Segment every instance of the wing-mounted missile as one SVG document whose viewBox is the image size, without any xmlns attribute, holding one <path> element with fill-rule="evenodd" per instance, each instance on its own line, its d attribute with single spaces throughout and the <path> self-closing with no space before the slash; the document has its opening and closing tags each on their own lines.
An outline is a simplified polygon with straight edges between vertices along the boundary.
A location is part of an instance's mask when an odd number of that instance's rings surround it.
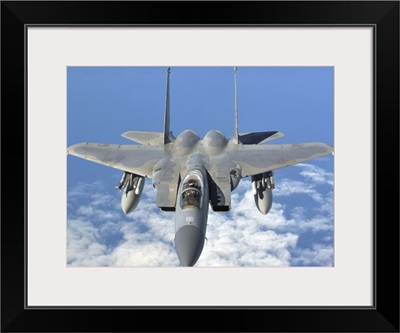
<svg viewBox="0 0 400 333">
<path fill-rule="evenodd" d="M 132 173 L 126 172 L 123 175 L 119 184 L 117 187 L 120 192 L 123 187 L 123 192 L 121 198 L 121 206 L 124 213 L 127 214 L 135 210 L 140 200 L 144 185 L 145 182 L 144 177 Z"/>
<path fill-rule="evenodd" d="M 272 191 L 274 189 L 275 185 L 272 171 L 252 176 L 252 185 L 255 202 L 258 209 L 262 214 L 266 215 L 271 209 L 273 200 Z"/>
</svg>

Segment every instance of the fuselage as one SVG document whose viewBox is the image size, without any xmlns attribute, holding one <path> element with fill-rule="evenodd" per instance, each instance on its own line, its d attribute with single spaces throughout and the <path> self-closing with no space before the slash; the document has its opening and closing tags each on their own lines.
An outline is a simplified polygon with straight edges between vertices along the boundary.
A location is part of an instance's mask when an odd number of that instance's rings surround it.
<svg viewBox="0 0 400 333">
<path fill-rule="evenodd" d="M 212 178 L 207 169 L 219 169 L 210 167 L 216 164 L 225 165 L 221 161 L 229 143 L 228 139 L 219 131 L 209 131 L 202 140 L 193 130 L 186 130 L 179 135 L 172 145 L 171 150 L 171 158 L 184 157 L 185 163 L 180 171 L 181 177 L 181 181 L 177 193 L 175 210 L 176 214 L 175 225 L 175 246 L 178 257 L 183 266 L 192 266 L 196 263 L 202 252 L 206 235 L 207 223 L 210 198 L 210 183 L 213 183 Z M 230 168 L 226 165 L 225 176 L 230 185 Z"/>
<path fill-rule="evenodd" d="M 192 266 L 196 263 L 202 252 L 206 235 L 209 204 L 214 211 L 229 211 L 231 206 L 231 193 L 238 185 L 242 177 L 242 168 L 229 156 L 238 150 L 239 144 L 232 139 L 228 140 L 223 133 L 217 130 L 209 131 L 202 140 L 193 130 L 185 130 L 172 142 L 164 146 L 168 155 L 155 165 L 153 171 L 153 184 L 157 191 L 157 204 L 163 211 L 175 211 L 176 215 L 175 222 L 175 246 L 178 257 L 183 266 Z M 251 178 L 255 189 L 255 202 L 261 214 L 267 214 L 271 208 L 273 183 L 272 173 L 264 173 Z"/>
<path fill-rule="evenodd" d="M 232 157 L 241 146 L 232 139 L 228 140 L 223 133 L 217 130 L 209 131 L 202 140 L 193 130 L 185 130 L 173 141 L 164 145 L 165 156 L 154 165 L 152 175 L 153 185 L 157 190 L 157 206 L 164 211 L 175 211 L 175 247 L 180 263 L 184 266 L 194 266 L 201 254 L 205 243 L 209 207 L 218 212 L 229 211 L 231 206 L 231 193 L 238 185 L 242 177 L 242 170 L 240 166 Z M 272 171 L 252 177 L 255 202 L 257 207 L 262 214 L 267 214 L 271 208 L 273 183 Z M 128 213 L 136 208 L 143 188 L 143 176 L 125 173 L 118 188 L 125 187 L 122 196 L 122 207 L 124 212 Z"/>
<path fill-rule="evenodd" d="M 175 238 L 175 246 L 178 257 L 183 266 L 193 266 L 197 261 L 203 249 L 206 232 L 209 206 L 209 191 L 207 177 L 204 167 L 195 166 L 195 168 L 191 168 L 184 177 L 179 187 L 176 203 Z"/>
</svg>

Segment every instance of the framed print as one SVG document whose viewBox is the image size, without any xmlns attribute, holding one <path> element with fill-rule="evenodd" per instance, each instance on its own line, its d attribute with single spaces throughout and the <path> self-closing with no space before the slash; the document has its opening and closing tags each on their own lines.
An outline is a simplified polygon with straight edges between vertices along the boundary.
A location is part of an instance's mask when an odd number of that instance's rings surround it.
<svg viewBox="0 0 400 333">
<path fill-rule="evenodd" d="M 229 150 L 236 145 L 231 138 L 234 131 L 234 68 L 226 66 L 137 66 L 125 67 L 69 66 L 67 70 L 67 145 L 73 147 L 67 161 L 67 263 L 69 267 L 178 267 L 182 262 L 204 268 L 253 267 L 330 267 L 334 265 L 333 235 L 333 154 L 328 149 L 325 156 L 296 165 L 293 171 L 284 168 L 269 175 L 270 187 L 265 192 L 273 199 L 254 201 L 252 177 L 244 177 L 243 167 L 233 183 L 235 188 L 224 195 L 224 202 L 218 202 L 214 187 L 207 184 L 199 198 L 211 202 L 211 207 L 200 202 L 199 206 L 207 210 L 191 210 L 189 219 L 204 218 L 197 224 L 205 229 L 204 246 L 189 260 L 189 251 L 175 251 L 174 238 L 183 213 L 176 206 L 183 194 L 174 193 L 167 202 L 161 203 L 163 180 L 157 174 L 145 179 L 140 196 L 127 197 L 122 184 L 115 188 L 124 173 L 101 165 L 94 165 L 74 156 L 77 142 L 84 140 L 93 128 L 99 142 L 120 140 L 127 149 L 133 148 L 127 137 L 140 135 L 161 137 L 158 131 L 163 126 L 163 108 L 166 100 L 170 101 L 168 115 L 170 131 L 175 138 L 169 145 L 174 156 L 169 165 L 183 166 L 182 159 L 193 159 L 199 153 L 209 152 L 201 162 L 207 165 L 210 175 L 214 175 L 217 169 L 215 161 L 228 158 Z M 241 66 L 236 68 L 238 99 L 238 130 L 242 133 L 250 129 L 259 136 L 275 135 L 267 138 L 270 143 L 274 137 L 282 143 L 299 142 L 319 136 L 319 140 L 333 144 L 333 102 L 334 68 L 330 66 L 290 67 Z M 196 142 L 194 150 L 183 151 L 177 146 L 188 135 Z M 222 146 L 216 150 L 203 142 L 214 136 L 221 138 Z M 261 119 L 259 110 L 271 110 L 259 124 L 254 124 L 255 119 Z M 261 132 L 268 126 L 275 126 L 283 131 L 279 132 Z M 134 132 L 132 128 L 154 128 L 150 133 Z M 165 98 L 167 76 L 171 93 Z M 95 170 L 98 174 L 94 184 L 89 181 Z M 132 125 L 120 120 L 134 116 Z M 179 191 L 176 183 L 170 187 L 175 192 Z M 326 145 L 312 144 L 317 149 Z M 242 140 L 248 140 L 252 136 L 248 134 Z M 88 106 L 85 100 L 96 104 Z M 265 149 L 278 146 L 266 145 Z M 85 224 L 91 231 L 81 227 Z M 140 137 L 134 138 L 145 143 Z M 110 104 L 120 104 L 110 108 Z M 128 100 L 133 97 L 134 104 Z"/>
<path fill-rule="evenodd" d="M 2 140 L 3 176 L 2 219 L 2 331 L 189 331 L 178 318 L 197 319 L 194 331 L 375 331 L 399 332 L 398 126 L 399 94 L 399 3 L 393 2 L 224 2 L 2 2 Z M 193 129 L 183 134 L 204 141 L 203 156 L 215 156 L 206 143 L 236 137 L 242 146 L 257 137 L 245 133 L 278 130 L 287 134 L 277 142 L 281 150 L 296 142 L 321 141 L 335 153 L 313 163 L 296 160 L 299 165 L 265 176 L 275 184 L 274 201 L 266 216 L 258 213 L 250 179 L 243 179 L 231 197 L 232 208 L 229 213 L 213 212 L 228 206 L 211 197 L 205 245 L 194 260 L 186 260 L 176 245 L 179 229 L 169 208 L 184 209 L 184 187 L 169 195 L 179 203 L 174 206 L 162 192 L 155 173 L 168 144 L 187 128 Z M 126 149 L 126 138 L 137 140 L 153 155 L 142 165 L 137 156 L 128 167 L 118 167 L 118 154 L 111 160 L 111 148 Z M 124 215 L 131 210 L 115 189 L 123 173 L 120 189 L 126 193 L 124 179 L 130 175 L 141 179 L 145 190 L 135 213 Z M 264 156 L 241 161 L 237 152 L 230 153 L 246 176 L 255 176 Z M 227 200 L 220 175 L 209 166 L 208 177 Z M 161 166 L 165 170 L 184 155 L 178 146 L 176 155 Z M 16 123 L 24 125 L 21 145 L 16 146 Z M 148 321 L 145 315 L 167 315 L 167 321 Z M 115 167 L 109 168 L 85 161 L 79 162 L 77 156 Z M 15 207 L 18 201 L 24 202 L 23 217 Z M 24 178 L 24 184 L 8 184 L 7 180 Z M 197 320 L 205 313 L 215 324 Z M 204 186 L 197 186 L 196 193 L 209 194 Z M 202 177 L 192 175 L 188 186 Z M 178 18 L 168 15 L 175 12 L 186 13 Z M 25 167 L 21 173 L 14 169 L 17 164 Z M 107 148 L 105 159 L 98 155 Z"/>
</svg>

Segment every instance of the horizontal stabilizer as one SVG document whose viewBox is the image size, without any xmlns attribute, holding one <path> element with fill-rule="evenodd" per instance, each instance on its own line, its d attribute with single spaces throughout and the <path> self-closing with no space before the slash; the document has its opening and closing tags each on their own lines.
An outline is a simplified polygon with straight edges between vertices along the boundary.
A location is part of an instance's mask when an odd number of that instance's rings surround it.
<svg viewBox="0 0 400 333">
<path fill-rule="evenodd" d="M 259 144 L 274 140 L 284 136 L 284 134 L 280 132 L 276 131 L 269 131 L 267 132 L 257 132 L 242 134 L 239 135 L 239 140 L 242 144 L 249 145 Z"/>
<path fill-rule="evenodd" d="M 120 135 L 132 141 L 139 143 L 143 145 L 163 145 L 164 143 L 164 133 L 158 132 L 153 132 L 133 131 L 129 131 L 122 134 Z"/>
</svg>

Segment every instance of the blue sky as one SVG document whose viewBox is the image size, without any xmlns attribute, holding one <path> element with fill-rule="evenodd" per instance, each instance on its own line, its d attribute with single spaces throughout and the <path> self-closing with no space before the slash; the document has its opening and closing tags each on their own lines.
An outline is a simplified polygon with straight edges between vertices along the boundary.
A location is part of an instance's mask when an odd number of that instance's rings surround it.
<svg viewBox="0 0 400 333">
<path fill-rule="evenodd" d="M 275 171 L 274 204 L 269 214 L 265 216 L 259 213 L 254 203 L 249 179 L 243 179 L 239 187 L 233 192 L 232 209 L 229 213 L 215 213 L 210 210 L 205 247 L 196 266 L 333 266 L 333 155 Z M 67 226 L 67 264 L 73 266 L 180 266 L 173 246 L 174 230 L 174 213 L 160 212 L 155 202 L 156 194 L 150 179 L 146 181 L 145 191 L 137 209 L 126 217 L 120 209 L 120 194 L 115 188 L 123 172 L 68 155 L 67 162 L 68 219 Z M 163 131 L 166 76 L 166 67 L 68 67 L 67 74 L 67 146 L 86 141 L 92 142 L 132 144 L 120 135 L 128 130 Z M 239 133 L 278 130 L 286 135 L 270 144 L 320 141 L 333 146 L 334 88 L 334 67 L 239 67 L 237 73 L 239 121 Z M 230 138 L 234 131 L 234 91 L 232 67 L 172 67 L 171 72 L 171 129 L 175 136 L 189 127 L 203 137 L 209 130 L 218 129 Z"/>
</svg>

